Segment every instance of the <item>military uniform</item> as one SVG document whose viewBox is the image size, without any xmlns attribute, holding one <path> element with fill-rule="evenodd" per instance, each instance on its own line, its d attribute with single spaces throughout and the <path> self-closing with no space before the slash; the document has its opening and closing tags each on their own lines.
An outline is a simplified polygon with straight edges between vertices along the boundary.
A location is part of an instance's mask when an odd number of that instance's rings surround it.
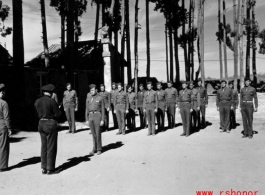
<svg viewBox="0 0 265 195">
<path fill-rule="evenodd" d="M 200 128 L 199 125 L 199 116 L 200 110 L 198 110 L 198 106 L 200 108 L 201 106 L 201 102 L 200 93 L 198 89 L 197 88 L 193 88 L 192 90 L 191 88 L 191 98 L 192 110 L 193 110 L 191 114 L 192 126 L 192 128 Z"/>
<path fill-rule="evenodd" d="M 235 89 L 231 91 L 233 92 L 232 96 L 233 94 L 232 103 L 233 109 L 230 110 L 230 127 L 232 128 L 236 128 L 236 110 L 238 107 L 239 101 L 237 89 L 236 91 Z"/>
<path fill-rule="evenodd" d="M 126 109 L 127 111 L 129 107 L 129 103 L 127 93 L 122 90 L 116 93 L 115 92 L 114 104 L 114 108 L 116 112 L 117 119 L 119 128 L 119 130 L 117 134 L 125 134 L 125 125 Z"/>
<path fill-rule="evenodd" d="M 216 105 L 219 109 L 220 119 L 220 124 L 222 131 L 226 131 L 229 132 L 230 130 L 230 112 L 232 104 L 233 97 L 233 93 L 231 89 L 226 87 L 222 88 L 217 91 L 216 101 Z"/>
<path fill-rule="evenodd" d="M 182 89 L 179 93 L 178 103 L 178 107 L 179 107 L 182 120 L 183 126 L 183 134 L 181 135 L 189 136 L 190 134 L 190 129 L 191 115 L 191 111 L 192 107 L 191 100 L 192 91 L 191 90 L 186 88 L 187 89 Z"/>
<path fill-rule="evenodd" d="M 118 128 L 117 116 L 116 115 L 114 112 L 115 108 L 114 107 L 114 103 L 115 95 L 118 91 L 117 89 L 113 90 L 113 88 L 110 93 L 110 100 L 111 98 L 110 104 L 110 108 L 112 113 L 114 126 L 114 129 Z"/>
<path fill-rule="evenodd" d="M 100 125 L 101 121 L 104 121 L 105 112 L 105 108 L 104 99 L 98 94 L 93 95 L 89 93 L 88 93 L 86 101 L 86 121 L 90 122 L 89 123 L 89 126 L 92 134 L 93 140 L 93 152 L 100 152 L 102 151 L 102 147 L 101 130 Z"/>
<path fill-rule="evenodd" d="M 64 109 L 68 123 L 69 123 L 69 132 L 75 133 L 76 129 L 75 122 L 75 109 L 79 108 L 78 107 L 78 100 L 77 95 L 75 90 L 71 90 L 71 91 L 66 90 L 64 93 L 63 102 Z"/>
<path fill-rule="evenodd" d="M 205 87 L 203 87 L 201 86 L 197 88 L 199 92 L 200 96 L 200 110 L 198 118 L 198 123 L 201 128 L 205 128 L 206 126 L 206 117 L 205 119 L 206 111 L 206 107 L 208 104 L 208 96 L 207 91 Z M 202 116 L 201 118 L 200 116 L 200 112 Z"/>
<path fill-rule="evenodd" d="M 127 117 L 127 125 L 128 129 L 134 131 L 135 129 L 135 117 L 136 101 L 136 94 L 133 92 L 129 93 L 128 93 L 129 107 L 128 113 L 126 119 Z"/>
<path fill-rule="evenodd" d="M 7 102 L 0 98 L 0 171 L 3 171 L 8 168 L 9 155 L 9 151 L 10 147 L 9 140 L 8 131 L 11 129 L 10 120 L 9 110 Z M 3 89 L 5 85 L 1 84 L 0 84 L 0 89 Z"/>
<path fill-rule="evenodd" d="M 168 123 L 168 127 L 170 128 L 174 128 L 175 126 L 175 120 L 176 106 L 178 97 L 178 93 L 177 89 L 176 89 L 173 87 L 169 88 L 168 88 L 165 90 L 166 94 L 166 103 L 167 107 Z"/>
<path fill-rule="evenodd" d="M 155 110 L 157 110 L 158 106 L 157 95 L 156 91 L 152 90 L 149 90 L 145 91 L 144 95 L 143 108 L 144 109 L 146 113 L 146 117 L 148 121 L 148 135 L 155 135 Z"/>
<path fill-rule="evenodd" d="M 60 116 L 60 111 L 57 104 L 54 99 L 46 95 L 44 95 L 44 96 L 36 100 L 35 104 L 34 104 L 37 111 L 39 120 L 38 129 L 39 132 L 41 137 L 41 166 L 43 170 L 43 173 L 45 173 L 47 169 L 49 171 L 53 171 L 55 170 L 55 166 L 57 151 L 57 143 L 58 135 L 57 126 L 57 122 L 55 118 Z M 54 87 L 53 85 L 47 85 L 42 88 L 43 92 L 44 91 L 50 92 L 53 91 Z"/>
<path fill-rule="evenodd" d="M 143 111 L 143 102 L 145 90 L 141 91 L 138 91 L 138 106 L 140 121 L 140 128 L 145 128 L 146 124 L 146 115 Z"/>
<path fill-rule="evenodd" d="M 254 107 L 255 104 L 255 108 L 258 108 L 258 100 L 257 96 L 256 89 L 250 86 L 249 86 L 241 89 L 240 96 L 240 106 L 242 115 L 244 131 L 244 135 L 247 136 L 252 137 L 253 135 L 253 117 Z M 253 106 L 253 99 L 254 100 L 254 104 Z"/>
<path fill-rule="evenodd" d="M 110 106 L 111 98 L 111 94 L 109 92 L 105 91 L 101 91 L 100 93 L 99 91 L 99 94 L 102 98 L 104 101 L 105 109 L 104 124 L 104 130 L 108 130 L 109 128 L 109 114 Z"/>
<path fill-rule="evenodd" d="M 158 130 L 163 131 L 164 131 L 165 126 L 164 123 L 165 118 L 166 102 L 166 93 L 165 91 L 161 89 L 162 90 L 157 90 L 158 107 L 156 115 L 157 116 Z"/>
</svg>

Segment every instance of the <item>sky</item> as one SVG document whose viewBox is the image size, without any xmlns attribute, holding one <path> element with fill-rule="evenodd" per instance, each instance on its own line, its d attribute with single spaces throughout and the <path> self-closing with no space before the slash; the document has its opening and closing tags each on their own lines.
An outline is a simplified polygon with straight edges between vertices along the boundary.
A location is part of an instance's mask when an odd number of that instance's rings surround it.
<svg viewBox="0 0 265 195">
<path fill-rule="evenodd" d="M 166 68 L 165 35 L 165 20 L 163 14 L 154 10 L 155 5 L 150 2 L 150 20 L 151 76 L 156 78 L 161 81 L 166 81 Z M 40 10 L 40 5 L 38 0 L 23 0 L 23 28 L 24 36 L 25 58 L 25 62 L 29 61 L 43 51 L 42 36 L 42 30 Z M 205 77 L 220 78 L 219 47 L 215 34 L 218 29 L 217 22 L 218 4 L 218 0 L 205 0 L 205 42 Z M 139 51 L 139 76 L 146 76 L 146 18 L 145 1 L 141 0 L 139 2 L 139 23 L 142 27 L 139 31 L 138 49 Z M 46 0 L 45 2 L 48 40 L 48 45 L 56 44 L 60 44 L 60 17 L 54 8 L 49 6 L 50 0 Z M 83 34 L 80 38 L 81 41 L 90 40 L 94 38 L 94 34 L 96 13 L 96 7 L 90 4 L 91 0 L 88 0 L 87 12 L 82 15 L 81 22 Z M 131 45 L 132 65 L 132 73 L 133 71 L 135 62 L 134 59 L 134 8 L 135 0 L 129 0 L 130 12 Z M 265 22 L 264 18 L 265 2 L 264 0 L 257 0 L 256 13 L 256 18 L 261 30 L 265 28 Z M 233 9 L 232 0 L 226 0 L 227 4 L 227 23 L 233 24 Z M 234 74 L 233 62 L 233 53 L 227 47 L 228 57 L 228 75 L 231 76 Z M 257 53 L 257 69 L 258 73 L 265 73 L 263 66 L 265 62 L 265 56 Z M 0 43 L 7 46 L 6 47 L 12 56 L 12 34 L 5 38 L 0 37 Z M 180 75 L 181 79 L 185 79 L 184 61 L 183 50 L 179 46 L 180 70 Z M 12 0 L 2 0 L 4 5 L 9 5 L 11 9 L 10 15 L 5 23 L 6 26 L 12 26 Z M 195 53 L 195 71 L 198 67 L 197 53 Z M 186 0 L 186 7 L 189 7 L 189 0 Z M 195 16 L 197 16 L 197 4 L 195 10 L 196 8 Z"/>
</svg>

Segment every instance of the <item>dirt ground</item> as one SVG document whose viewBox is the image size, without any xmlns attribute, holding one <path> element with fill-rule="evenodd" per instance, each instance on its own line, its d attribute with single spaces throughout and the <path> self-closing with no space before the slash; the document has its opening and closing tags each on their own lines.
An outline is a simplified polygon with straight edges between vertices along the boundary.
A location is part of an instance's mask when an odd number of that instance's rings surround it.
<svg viewBox="0 0 265 195">
<path fill-rule="evenodd" d="M 264 130 L 265 120 L 265 94 L 259 94 L 259 111 L 254 116 L 254 129 L 257 133 L 253 139 L 241 139 L 242 121 L 239 111 L 237 111 L 237 121 L 240 125 L 229 134 L 219 132 L 219 114 L 216 109 L 215 102 L 215 97 L 211 97 L 206 117 L 210 124 L 207 128 L 188 137 L 179 136 L 182 132 L 182 125 L 155 136 L 147 136 L 147 129 L 129 133 L 125 135 L 116 135 L 117 130 L 102 133 L 104 152 L 98 156 L 87 156 L 92 149 L 92 138 L 86 126 L 82 123 L 77 123 L 78 133 L 74 134 L 66 134 L 67 130 L 60 130 L 58 141 L 58 152 L 56 165 L 62 172 L 57 175 L 42 175 L 40 164 L 40 135 L 36 132 L 20 131 L 13 135 L 12 139 L 9 165 L 12 170 L 0 173 L 0 195 L 27 194 L 46 194 L 81 195 L 85 194 L 98 195 L 195 195 L 196 191 L 209 190 L 221 195 L 220 191 L 232 190 L 239 191 L 258 191 L 257 195 L 265 195 L 265 149 L 264 145 L 265 135 Z M 176 122 L 181 123 L 180 115 L 177 113 Z"/>
</svg>

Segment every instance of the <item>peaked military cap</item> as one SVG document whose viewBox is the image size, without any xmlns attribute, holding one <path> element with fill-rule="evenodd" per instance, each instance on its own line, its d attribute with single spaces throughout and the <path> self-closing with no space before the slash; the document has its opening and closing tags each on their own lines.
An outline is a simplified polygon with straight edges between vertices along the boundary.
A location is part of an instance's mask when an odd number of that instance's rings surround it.
<svg viewBox="0 0 265 195">
<path fill-rule="evenodd" d="M 103 87 L 101 86 L 105 87 L 105 85 L 104 84 L 100 84 L 100 87 Z"/>
<path fill-rule="evenodd" d="M 49 85 L 46 85 L 42 87 L 42 91 L 49 92 L 50 92 L 54 91 L 55 87 L 55 86 L 51 84 L 47 84 Z"/>
<path fill-rule="evenodd" d="M 150 80 L 149 82 L 148 80 L 147 85 L 151 84 L 152 86 L 152 82 Z"/>
<path fill-rule="evenodd" d="M 91 89 L 96 88 L 96 85 L 94 84 L 90 84 L 89 87 Z"/>
<path fill-rule="evenodd" d="M 142 82 L 139 86 L 143 86 Z"/>
</svg>

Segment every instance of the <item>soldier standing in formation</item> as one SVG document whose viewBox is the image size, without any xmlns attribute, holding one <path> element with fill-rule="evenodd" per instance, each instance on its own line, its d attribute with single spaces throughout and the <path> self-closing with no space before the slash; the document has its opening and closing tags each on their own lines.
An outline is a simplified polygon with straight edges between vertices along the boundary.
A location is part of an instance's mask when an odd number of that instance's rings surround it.
<svg viewBox="0 0 265 195">
<path fill-rule="evenodd" d="M 146 116 L 144 112 L 143 111 L 143 104 L 144 94 L 145 92 L 143 84 L 140 84 L 139 86 L 139 90 L 137 95 L 138 97 L 138 106 L 140 121 L 140 128 L 145 128 L 146 126 Z"/>
<path fill-rule="evenodd" d="M 63 101 L 64 111 L 65 111 L 67 120 L 69 124 L 69 133 L 73 133 L 74 134 L 76 130 L 75 121 L 75 111 L 79 110 L 78 109 L 78 100 L 76 91 L 72 89 L 71 85 L 72 84 L 68 83 L 66 85 L 67 90 L 64 93 Z"/>
<path fill-rule="evenodd" d="M 202 83 L 201 79 L 198 79 L 198 83 L 197 81 L 198 88 L 197 88 L 199 92 L 200 96 L 200 110 L 198 120 L 200 128 L 202 128 L 202 129 L 206 127 L 206 119 L 205 117 L 206 113 L 206 109 L 208 105 L 208 95 L 207 90 L 203 85 L 202 87 Z M 200 112 L 202 116 L 200 120 Z"/>
<path fill-rule="evenodd" d="M 168 83 L 168 88 L 165 90 L 166 94 L 167 111 L 168 119 L 168 128 L 171 129 L 175 127 L 175 115 L 177 106 L 178 92 L 173 86 L 172 88 L 173 83 L 174 82 L 170 81 Z"/>
<path fill-rule="evenodd" d="M 130 131 L 134 131 L 135 129 L 135 120 L 136 104 L 136 95 L 133 91 L 133 87 L 129 85 L 127 87 L 128 95 L 129 107 L 129 111 L 127 115 L 127 127 Z"/>
<path fill-rule="evenodd" d="M 89 155 L 94 155 L 95 152 L 99 155 L 101 154 L 102 150 L 101 128 L 104 125 L 105 111 L 104 99 L 97 93 L 96 85 L 92 84 L 88 87 L 90 87 L 90 94 L 87 95 L 86 104 L 86 123 L 89 124 L 93 139 L 93 151 L 90 152 Z"/>
<path fill-rule="evenodd" d="M 105 107 L 104 125 L 103 128 L 104 131 L 108 131 L 109 129 L 109 114 L 110 106 L 111 94 L 109 92 L 105 91 L 105 85 L 103 84 L 100 85 L 100 88 L 101 92 L 100 90 L 99 95 L 103 98 Z"/>
<path fill-rule="evenodd" d="M 200 128 L 199 123 L 200 110 L 201 102 L 200 93 L 198 89 L 194 87 L 193 81 L 191 81 L 189 85 L 189 87 L 192 93 L 191 96 L 192 111 L 191 116 L 191 125 L 193 129 L 198 129 Z"/>
<path fill-rule="evenodd" d="M 242 138 L 246 138 L 247 137 L 250 139 L 254 138 L 253 137 L 253 113 L 258 111 L 258 100 L 257 96 L 256 89 L 250 86 L 251 80 L 248 78 L 246 78 L 245 81 L 245 87 L 241 89 L 240 96 L 240 110 L 242 114 L 243 125 L 244 129 L 244 134 Z M 254 99 L 254 104 L 253 102 Z"/>
<path fill-rule="evenodd" d="M 111 103 L 110 102 L 111 107 L 111 111 L 112 113 L 114 126 L 113 127 L 114 129 L 118 128 L 117 116 L 116 115 L 114 112 L 115 108 L 114 110 L 114 103 L 115 93 L 117 93 L 118 89 L 117 91 L 117 87 L 116 83 L 113 82 L 112 85 L 112 89 L 110 93 Z"/>
<path fill-rule="evenodd" d="M 119 129 L 117 135 L 121 134 L 125 135 L 125 119 L 127 112 L 128 114 L 129 103 L 127 93 L 123 91 L 123 87 L 121 83 L 119 83 L 117 84 L 118 88 L 118 91 L 119 92 L 115 93 L 114 102 L 114 113 L 116 113 Z"/>
<path fill-rule="evenodd" d="M 0 172 L 2 172 L 6 171 L 8 167 L 9 155 L 10 144 L 9 143 L 9 137 L 11 134 L 12 133 L 11 128 L 10 121 L 9 108 L 7 102 L 2 99 L 5 97 L 5 86 L 4 84 L 0 84 Z"/>
<path fill-rule="evenodd" d="M 157 98 L 157 94 L 153 89 L 152 82 L 148 82 L 147 85 L 147 91 L 145 91 L 144 97 L 143 108 L 147 118 L 148 122 L 148 136 L 151 135 L 155 136 L 155 113 L 157 112 L 158 104 Z"/>
<path fill-rule="evenodd" d="M 230 126 L 231 128 L 229 129 L 233 129 L 236 128 L 236 109 L 238 108 L 239 100 L 238 95 L 237 88 L 235 88 L 234 89 L 233 84 L 232 80 L 229 84 L 229 87 L 232 91 L 233 95 L 232 99 L 233 99 L 232 101 L 233 109 L 231 109 L 230 118 Z"/>
<path fill-rule="evenodd" d="M 217 92 L 216 101 L 217 111 L 219 111 L 220 115 L 220 121 L 221 131 L 219 132 L 225 132 L 230 133 L 230 110 L 234 109 L 233 108 L 232 102 L 233 98 L 233 93 L 231 89 L 226 87 L 227 82 L 224 80 L 222 80 L 221 83 L 221 87 Z"/>
<path fill-rule="evenodd" d="M 180 135 L 188 137 L 190 135 L 190 131 L 191 113 L 193 110 L 192 111 L 191 97 L 192 91 L 189 89 L 187 89 L 187 83 L 185 80 L 182 84 L 182 89 L 179 93 L 178 102 L 179 111 L 181 115 L 183 126 L 183 133 Z"/>
<path fill-rule="evenodd" d="M 55 166 L 57 151 L 57 145 L 58 135 L 57 126 L 57 122 L 55 118 L 60 116 L 61 114 L 58 105 L 55 101 L 55 100 L 51 98 L 53 92 L 55 88 L 53 85 L 49 84 L 50 85 L 43 86 L 42 89 L 44 96 L 36 100 L 35 105 L 34 103 L 39 119 L 38 130 L 40 134 L 41 138 L 41 161 L 42 173 L 45 174 L 54 174 L 59 173 L 55 170 Z"/>
<path fill-rule="evenodd" d="M 166 102 L 166 94 L 164 90 L 163 91 L 161 82 L 158 82 L 157 85 L 157 91 L 158 105 L 157 114 L 156 112 L 157 117 L 158 129 L 160 131 L 164 131 L 165 129 L 164 121 L 165 119 L 165 112 L 167 111 Z"/>
</svg>

